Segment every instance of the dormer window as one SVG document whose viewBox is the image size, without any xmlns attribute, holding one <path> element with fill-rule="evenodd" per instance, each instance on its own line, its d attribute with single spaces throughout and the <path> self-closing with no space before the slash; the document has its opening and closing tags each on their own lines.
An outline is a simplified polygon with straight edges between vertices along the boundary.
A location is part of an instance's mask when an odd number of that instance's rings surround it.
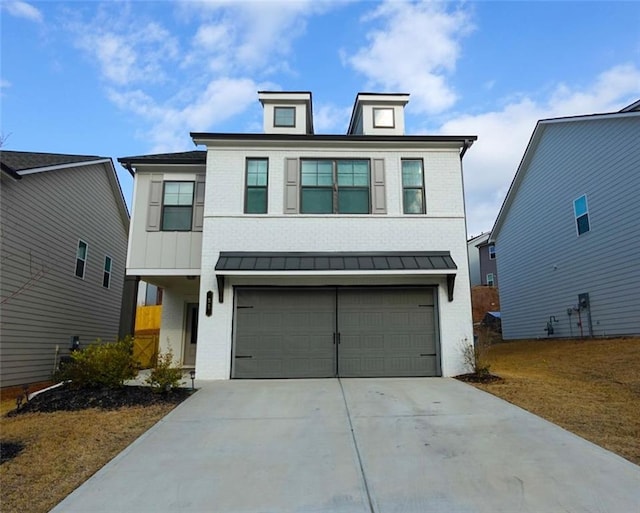
<svg viewBox="0 0 640 513">
<path fill-rule="evenodd" d="M 274 127 L 296 127 L 295 118 L 295 107 L 274 107 Z"/>
<path fill-rule="evenodd" d="M 373 108 L 373 120 L 374 128 L 395 128 L 394 110 L 393 108 Z"/>
</svg>

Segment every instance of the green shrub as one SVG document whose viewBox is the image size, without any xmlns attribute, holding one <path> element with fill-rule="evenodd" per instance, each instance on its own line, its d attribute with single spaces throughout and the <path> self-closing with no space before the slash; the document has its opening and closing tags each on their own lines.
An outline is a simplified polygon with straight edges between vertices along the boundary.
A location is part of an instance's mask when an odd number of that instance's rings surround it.
<svg viewBox="0 0 640 513">
<path fill-rule="evenodd" d="M 174 388 L 179 387 L 181 383 L 183 373 L 181 368 L 173 366 L 173 353 L 171 349 L 163 354 L 159 352 L 157 359 L 157 363 L 146 380 L 146 382 L 154 391 L 161 392 L 167 392 Z"/>
<path fill-rule="evenodd" d="M 77 388 L 98 387 L 102 386 L 109 387 L 115 387 L 122 386 L 126 380 L 136 377 L 138 369 L 133 357 L 133 340 L 130 336 L 122 340 L 103 344 L 99 339 L 84 349 L 71 352 L 71 361 L 61 365 L 54 375 L 54 379 L 61 381 L 70 380 L 72 385 Z"/>
</svg>

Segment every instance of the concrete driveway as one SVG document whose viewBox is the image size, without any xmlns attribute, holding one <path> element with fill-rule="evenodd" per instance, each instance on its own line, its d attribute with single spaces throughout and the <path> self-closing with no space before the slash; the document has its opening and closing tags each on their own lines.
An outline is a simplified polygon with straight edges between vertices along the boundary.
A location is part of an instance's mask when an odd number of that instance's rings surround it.
<svg viewBox="0 0 640 513">
<path fill-rule="evenodd" d="M 202 389 L 159 422 L 53 510 L 59 512 L 184 512 L 267 513 L 306 512 L 516 513 L 595 512 L 640 513 L 640 468 L 558 427 L 490 395 L 452 379 L 428 378 L 424 379 L 382 379 L 227 381 L 197 383 Z"/>
</svg>

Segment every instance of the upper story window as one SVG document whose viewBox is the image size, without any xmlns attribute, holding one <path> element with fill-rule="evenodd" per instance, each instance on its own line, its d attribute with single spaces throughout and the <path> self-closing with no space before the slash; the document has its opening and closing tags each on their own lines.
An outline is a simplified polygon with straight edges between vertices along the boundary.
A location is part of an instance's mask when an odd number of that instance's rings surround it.
<svg viewBox="0 0 640 513">
<path fill-rule="evenodd" d="M 84 279 L 85 274 L 86 264 L 88 253 L 88 244 L 80 239 L 78 243 L 76 258 L 75 276 Z"/>
<path fill-rule="evenodd" d="M 192 226 L 194 189 L 194 182 L 187 182 L 165 181 L 164 185 L 161 228 L 164 231 L 190 231 Z"/>
<path fill-rule="evenodd" d="M 584 195 L 573 201 L 574 207 L 574 211 L 576 222 L 577 232 L 579 236 L 585 233 L 590 231 L 590 227 L 587 198 L 586 195 Z"/>
<path fill-rule="evenodd" d="M 267 158 L 248 158 L 246 162 L 246 182 L 245 205 L 245 213 L 267 213 L 268 162 Z"/>
<path fill-rule="evenodd" d="M 402 159 L 402 166 L 403 203 L 403 212 L 406 214 L 425 214 L 425 189 L 424 182 L 423 161 L 420 159 Z"/>
<path fill-rule="evenodd" d="M 489 258 L 490 260 L 494 260 L 496 257 L 495 245 L 489 245 L 488 248 Z"/>
<path fill-rule="evenodd" d="M 332 213 L 337 214 L 370 214 L 370 164 L 368 160 L 301 160 L 301 183 L 300 212 L 312 214 Z"/>
<path fill-rule="evenodd" d="M 109 289 L 110 283 L 112 265 L 112 261 L 111 257 L 107 256 L 105 256 L 104 268 L 103 273 L 103 281 L 102 286 Z"/>
<path fill-rule="evenodd" d="M 373 124 L 374 128 L 395 128 L 394 108 L 373 108 Z"/>
<path fill-rule="evenodd" d="M 295 107 L 274 107 L 274 127 L 296 127 L 295 118 L 296 114 L 295 111 Z"/>
</svg>

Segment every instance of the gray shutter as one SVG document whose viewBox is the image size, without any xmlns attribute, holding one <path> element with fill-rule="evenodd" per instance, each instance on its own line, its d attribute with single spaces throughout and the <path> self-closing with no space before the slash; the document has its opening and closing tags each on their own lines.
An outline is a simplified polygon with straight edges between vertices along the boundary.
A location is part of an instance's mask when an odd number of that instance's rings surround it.
<svg viewBox="0 0 640 513">
<path fill-rule="evenodd" d="M 147 218 L 146 231 L 160 231 L 163 186 L 163 175 L 159 174 L 153 174 L 151 177 Z"/>
<path fill-rule="evenodd" d="M 384 159 L 373 159 L 372 188 L 372 214 L 386 214 L 385 178 L 385 172 Z"/>
<path fill-rule="evenodd" d="M 299 161 L 295 158 L 285 158 L 285 174 L 284 207 L 284 214 L 295 214 L 299 213 Z"/>
<path fill-rule="evenodd" d="M 193 212 L 193 218 L 192 231 L 202 231 L 203 229 L 204 208 L 205 196 L 205 174 L 196 174 L 195 188 Z"/>
</svg>

